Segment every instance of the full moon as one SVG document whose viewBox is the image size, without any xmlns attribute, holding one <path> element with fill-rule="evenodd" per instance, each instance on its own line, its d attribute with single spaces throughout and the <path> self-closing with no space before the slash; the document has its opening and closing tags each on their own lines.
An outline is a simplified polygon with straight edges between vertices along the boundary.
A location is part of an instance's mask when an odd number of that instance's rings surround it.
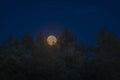
<svg viewBox="0 0 120 80">
<path fill-rule="evenodd" d="M 48 35 L 47 42 L 50 46 L 51 46 L 55 45 L 57 41 L 57 39 L 54 35 L 50 35 L 49 37 Z"/>
</svg>

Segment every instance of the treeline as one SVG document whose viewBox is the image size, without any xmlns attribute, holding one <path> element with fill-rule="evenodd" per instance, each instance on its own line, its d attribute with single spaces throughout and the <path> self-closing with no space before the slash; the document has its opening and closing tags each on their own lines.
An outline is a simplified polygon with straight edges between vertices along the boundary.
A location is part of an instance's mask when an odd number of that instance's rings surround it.
<svg viewBox="0 0 120 80">
<path fill-rule="evenodd" d="M 58 41 L 56 45 L 52 46 L 49 46 L 46 41 L 46 40 L 42 34 L 43 33 L 39 33 L 36 39 L 34 40 L 30 34 L 26 33 L 24 34 L 22 39 L 16 39 L 12 36 L 9 37 L 8 40 L 4 41 L 0 47 L 0 80 L 120 80 L 120 39 L 113 33 L 104 28 L 102 29 L 101 29 L 96 38 L 96 41 L 94 46 L 90 46 L 84 43 L 78 43 L 77 40 L 76 36 L 72 34 L 68 29 L 64 30 L 62 34 L 58 37 Z"/>
</svg>

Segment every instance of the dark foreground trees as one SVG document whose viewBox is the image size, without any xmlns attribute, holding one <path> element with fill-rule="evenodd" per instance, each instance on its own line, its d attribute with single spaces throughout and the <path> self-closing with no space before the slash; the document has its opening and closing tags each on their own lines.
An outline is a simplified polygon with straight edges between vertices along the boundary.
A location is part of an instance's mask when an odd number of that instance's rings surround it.
<svg viewBox="0 0 120 80">
<path fill-rule="evenodd" d="M 7 41 L 0 46 L 0 80 L 120 80 L 120 41 L 116 36 L 114 33 L 110 32 L 105 29 L 102 29 L 97 37 L 96 42 L 96 46 L 88 46 L 87 44 L 83 43 L 78 44 L 76 41 L 76 38 L 70 31 L 66 30 L 63 32 L 59 38 L 59 42 L 58 42 L 57 46 L 53 46 L 51 47 L 47 45 L 43 35 L 39 33 L 36 40 L 33 39 L 29 33 L 25 33 L 21 41 L 11 36 Z"/>
</svg>

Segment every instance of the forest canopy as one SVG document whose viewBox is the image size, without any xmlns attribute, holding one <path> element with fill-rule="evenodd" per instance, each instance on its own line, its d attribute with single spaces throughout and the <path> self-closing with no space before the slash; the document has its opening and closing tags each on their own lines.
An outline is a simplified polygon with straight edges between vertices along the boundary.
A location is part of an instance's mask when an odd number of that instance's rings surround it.
<svg viewBox="0 0 120 80">
<path fill-rule="evenodd" d="M 114 33 L 107 30 L 108 29 L 102 28 L 96 37 L 95 44 L 94 46 L 89 46 L 88 44 L 80 42 L 78 44 L 77 39 L 78 38 L 67 29 L 63 31 L 63 33 L 56 39 L 58 39 L 56 45 L 52 46 L 48 45 L 44 36 L 42 33 L 39 33 L 35 39 L 28 33 L 24 33 L 22 39 L 14 38 L 14 36 L 9 36 L 8 40 L 4 41 L 0 46 L 0 79 L 3 80 L 120 80 L 120 40 Z"/>
</svg>

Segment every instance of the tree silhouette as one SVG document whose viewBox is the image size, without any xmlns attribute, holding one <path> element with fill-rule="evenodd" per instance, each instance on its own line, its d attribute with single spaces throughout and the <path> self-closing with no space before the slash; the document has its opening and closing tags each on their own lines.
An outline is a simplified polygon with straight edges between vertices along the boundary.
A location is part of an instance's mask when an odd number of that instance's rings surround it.
<svg viewBox="0 0 120 80">
<path fill-rule="evenodd" d="M 41 32 L 39 33 L 35 41 L 29 33 L 25 33 L 23 36 L 22 40 L 17 38 L 16 39 L 12 36 L 10 36 L 6 42 L 2 45 L 0 47 L 0 79 L 3 80 L 119 80 L 120 68 L 119 70 L 120 64 L 120 41 L 118 37 L 112 32 L 108 31 L 106 28 L 102 28 L 104 29 L 101 29 L 97 37 L 96 38 L 96 45 L 94 46 L 88 46 L 88 44 L 84 43 L 80 43 L 80 44 L 76 42 L 76 37 L 70 31 L 66 29 L 59 37 L 57 45 L 50 46 L 46 44 L 44 37 Z M 92 57 L 87 55 L 92 53 L 93 54 L 93 59 L 91 60 L 87 59 L 89 58 Z M 59 48 L 57 47 L 60 46 Z"/>
<path fill-rule="evenodd" d="M 119 64 L 120 60 L 118 58 L 120 51 L 120 45 L 119 47 L 120 43 L 119 40 L 114 33 L 111 32 L 106 30 L 101 30 L 97 38 L 97 43 L 95 44 L 97 44 L 96 48 L 95 57 L 96 58 L 95 61 L 99 69 L 99 75 L 101 75 L 106 79 L 111 79 L 113 80 L 119 78 L 117 77 L 112 76 L 114 75 L 118 75 L 118 74 L 120 71 L 117 67 L 115 67 L 115 65 L 118 66 L 120 66 Z M 116 74 L 116 69 L 118 70 Z M 108 77 L 109 76 L 111 77 Z"/>
<path fill-rule="evenodd" d="M 29 33 L 25 33 L 22 39 L 22 44 L 25 48 L 30 50 L 34 48 L 35 46 L 34 40 L 33 39 Z"/>
<path fill-rule="evenodd" d="M 44 36 L 43 37 L 42 33 L 39 33 L 36 40 L 36 44 L 38 48 L 41 52 L 43 51 L 45 47 L 45 43 Z"/>
<path fill-rule="evenodd" d="M 61 48 L 64 48 L 70 46 L 68 45 L 73 46 L 76 44 L 76 38 L 69 30 L 65 29 L 59 38 L 59 42 L 57 43 L 59 43 Z"/>
</svg>

